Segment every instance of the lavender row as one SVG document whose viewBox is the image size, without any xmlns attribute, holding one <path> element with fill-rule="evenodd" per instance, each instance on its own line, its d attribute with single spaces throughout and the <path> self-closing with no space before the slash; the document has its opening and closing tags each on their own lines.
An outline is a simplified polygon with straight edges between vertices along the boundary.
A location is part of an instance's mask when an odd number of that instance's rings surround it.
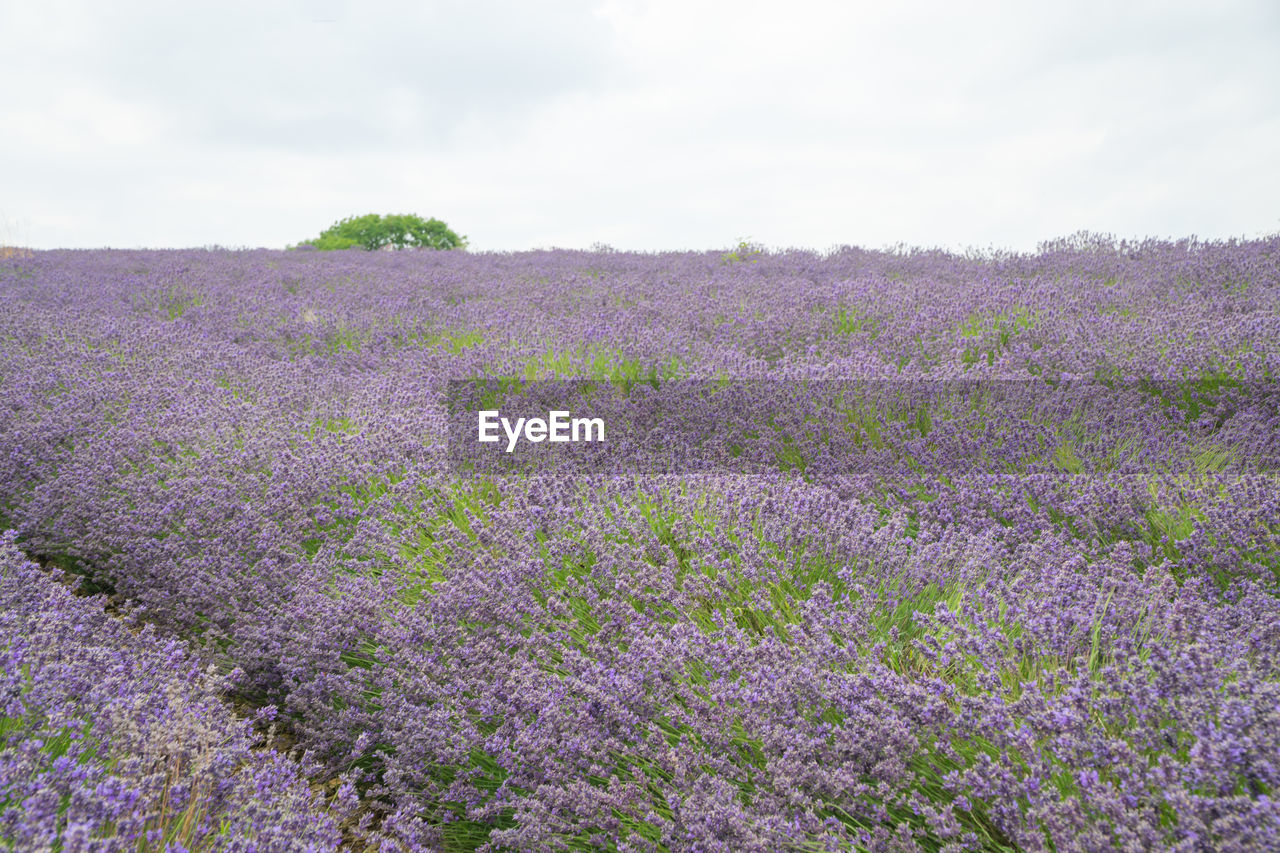
<svg viewBox="0 0 1280 853">
<path fill-rule="evenodd" d="M 276 753 L 256 748 L 251 722 L 236 720 L 223 702 L 224 680 L 211 674 L 178 641 L 161 639 L 152 627 L 107 616 L 100 599 L 81 598 L 21 555 L 10 532 L 0 539 L 0 623 L 3 627 L 3 706 L 0 727 L 0 838 L 13 849 L 110 850 L 316 850 L 337 848 L 343 797 L 351 809 L 349 786 L 328 809 L 313 795 L 299 765 Z"/>
<path fill-rule="evenodd" d="M 49 252 L 7 262 L 3 271 L 7 304 L 24 310 L 49 309 L 61 320 L 97 318 L 103 341 L 120 322 L 193 327 L 205 336 L 276 358 L 334 357 L 365 364 L 408 349 L 439 367 L 433 355 L 443 355 L 454 378 L 518 371 L 576 376 L 635 357 L 648 369 L 676 362 L 692 377 L 772 375 L 841 378 L 987 376 L 1018 378 L 1058 374 L 1176 377 L 1217 365 L 1253 378 L 1275 374 L 1277 252 L 1274 238 L 1242 244 L 1158 243 L 1049 247 L 1039 255 L 965 259 L 939 252 L 879 253 L 850 248 L 831 253 L 783 252 L 732 260 L 719 253 L 644 255 L 558 251 L 517 255 L 395 254 L 368 256 L 258 252 Z"/>
</svg>

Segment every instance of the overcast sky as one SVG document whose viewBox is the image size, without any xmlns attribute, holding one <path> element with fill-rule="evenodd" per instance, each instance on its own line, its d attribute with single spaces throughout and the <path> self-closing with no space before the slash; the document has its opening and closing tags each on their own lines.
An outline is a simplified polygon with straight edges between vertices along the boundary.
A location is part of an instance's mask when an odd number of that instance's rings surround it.
<svg viewBox="0 0 1280 853">
<path fill-rule="evenodd" d="M 0 71 L 4 102 L 0 117 L 0 241 L 38 247 L 284 246 L 311 237 L 345 215 L 409 212 L 444 220 L 480 251 L 608 244 L 624 250 L 717 249 L 747 238 L 774 248 L 907 245 L 1026 250 L 1080 230 L 1138 236 L 1255 237 L 1280 231 L 1280 7 L 1275 0 L 887 2 L 641 2 L 637 0 L 527 2 L 127 2 L 0 0 Z"/>
</svg>

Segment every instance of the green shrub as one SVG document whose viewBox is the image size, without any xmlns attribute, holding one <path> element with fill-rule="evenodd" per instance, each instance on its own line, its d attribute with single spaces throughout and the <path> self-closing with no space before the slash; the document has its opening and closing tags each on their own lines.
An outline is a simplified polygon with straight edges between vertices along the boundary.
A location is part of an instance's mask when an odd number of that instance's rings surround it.
<svg viewBox="0 0 1280 853">
<path fill-rule="evenodd" d="M 466 238 L 458 235 L 443 222 L 434 218 L 424 220 L 416 215 L 406 214 L 385 215 L 368 214 L 362 216 L 345 218 L 324 231 L 318 238 L 301 244 L 320 250 L 331 250 L 361 248 L 372 251 L 389 246 L 396 248 L 462 249 L 466 247 Z"/>
</svg>

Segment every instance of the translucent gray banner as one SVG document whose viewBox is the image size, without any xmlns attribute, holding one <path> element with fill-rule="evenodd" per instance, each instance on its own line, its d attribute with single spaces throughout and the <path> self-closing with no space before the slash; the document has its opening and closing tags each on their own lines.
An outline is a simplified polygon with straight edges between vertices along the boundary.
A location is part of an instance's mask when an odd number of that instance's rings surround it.
<svg viewBox="0 0 1280 853">
<path fill-rule="evenodd" d="M 1124 475 L 1192 464 L 1208 470 L 1273 470 L 1280 455 L 1280 384 L 1214 378 L 1180 382 L 882 381 L 584 380 L 536 381 L 481 379 L 449 382 L 449 462 L 459 470 L 492 473 L 547 470 L 580 473 L 800 472 L 807 476 L 930 473 L 940 476 L 990 473 L 1028 475 L 1047 473 Z"/>
</svg>

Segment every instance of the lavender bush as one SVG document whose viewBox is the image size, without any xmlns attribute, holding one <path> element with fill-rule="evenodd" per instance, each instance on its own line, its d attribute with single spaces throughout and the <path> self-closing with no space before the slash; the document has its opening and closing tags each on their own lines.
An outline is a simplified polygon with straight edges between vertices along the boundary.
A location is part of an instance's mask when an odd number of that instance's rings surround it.
<svg viewBox="0 0 1280 853">
<path fill-rule="evenodd" d="M 4 629 L 0 769 L 0 835 L 13 849 L 108 850 L 332 850 L 341 840 L 335 819 L 352 793 L 343 789 L 333 811 L 324 810 L 295 763 L 272 751 L 254 750 L 251 723 L 235 721 L 222 699 L 223 680 L 203 670 L 178 640 L 160 640 L 152 627 L 107 616 L 100 600 L 80 598 L 20 555 L 9 532 L 0 541 L 0 622 Z"/>
<path fill-rule="evenodd" d="M 1280 240 L 1205 244 L 1075 238 L 1027 255 L 961 257 L 940 252 L 718 252 L 653 255 L 561 251 L 507 255 L 232 252 L 44 252 L 0 262 L 0 520 L 25 552 L 135 603 L 197 657 L 160 668 L 178 681 L 197 663 L 236 673 L 235 700 L 272 708 L 317 763 L 316 780 L 354 774 L 362 820 L 346 836 L 352 845 L 415 850 L 957 850 L 1264 849 L 1279 835 L 1280 497 L 1275 474 L 1280 455 Z M 473 471 L 450 446 L 450 380 L 586 380 L 678 398 L 681 418 L 736 430 L 705 466 Z M 258 800 L 257 833 L 279 830 L 312 805 L 285 794 Z M 122 705 L 90 695 L 61 712 L 89 726 Z M 797 390 L 851 379 L 878 390 L 822 402 Z M 96 728 L 95 749 L 132 753 L 128 731 Z M 112 630 L 105 616 L 64 645 L 91 648 Z M 80 787 L 86 815 L 114 808 L 111 793 Z M 733 406 L 689 388 L 753 388 Z M 10 729 L 11 750 L 43 756 L 27 729 Z M 967 398 L 921 392 L 955 382 L 977 383 Z M 990 404 L 993 387 L 1025 393 Z M 209 806 L 239 814 L 230 794 Z"/>
</svg>

